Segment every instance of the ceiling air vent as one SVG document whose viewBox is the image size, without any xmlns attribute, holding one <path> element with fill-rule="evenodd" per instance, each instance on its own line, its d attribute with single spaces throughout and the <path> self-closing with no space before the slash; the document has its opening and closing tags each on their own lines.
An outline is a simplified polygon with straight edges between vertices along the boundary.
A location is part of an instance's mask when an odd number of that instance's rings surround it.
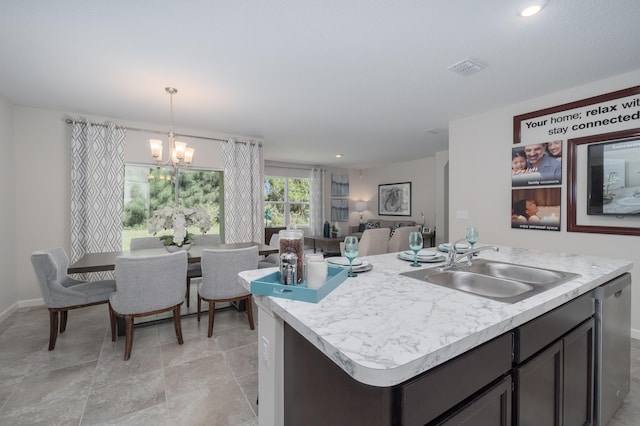
<svg viewBox="0 0 640 426">
<path fill-rule="evenodd" d="M 473 74 L 485 68 L 486 66 L 473 59 L 469 58 L 465 58 L 465 59 L 455 64 L 448 67 L 448 70 L 455 72 L 464 76 L 468 76 Z"/>
</svg>

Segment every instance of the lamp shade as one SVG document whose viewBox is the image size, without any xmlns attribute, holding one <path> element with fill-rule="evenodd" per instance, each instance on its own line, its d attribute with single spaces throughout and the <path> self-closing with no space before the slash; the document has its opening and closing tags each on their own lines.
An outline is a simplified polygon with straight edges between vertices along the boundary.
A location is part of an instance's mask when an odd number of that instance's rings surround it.
<svg viewBox="0 0 640 426">
<path fill-rule="evenodd" d="M 361 212 L 366 211 L 368 207 L 366 202 L 362 201 L 356 201 L 355 204 L 355 210 L 359 212 Z"/>
</svg>

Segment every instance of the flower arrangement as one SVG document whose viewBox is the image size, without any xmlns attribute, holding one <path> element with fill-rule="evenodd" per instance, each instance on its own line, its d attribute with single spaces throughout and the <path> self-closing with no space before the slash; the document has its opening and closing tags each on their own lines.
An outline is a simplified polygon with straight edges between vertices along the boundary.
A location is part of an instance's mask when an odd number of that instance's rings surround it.
<svg viewBox="0 0 640 426">
<path fill-rule="evenodd" d="M 184 245 L 192 243 L 192 235 L 186 230 L 190 226 L 197 226 L 203 234 L 207 232 L 211 226 L 210 216 L 204 207 L 200 206 L 189 208 L 174 207 L 168 206 L 160 210 L 156 210 L 148 223 L 148 232 L 154 235 L 163 230 L 173 230 L 173 235 L 167 235 L 159 237 L 165 246 L 169 246 L 174 245 L 180 247 Z"/>
</svg>

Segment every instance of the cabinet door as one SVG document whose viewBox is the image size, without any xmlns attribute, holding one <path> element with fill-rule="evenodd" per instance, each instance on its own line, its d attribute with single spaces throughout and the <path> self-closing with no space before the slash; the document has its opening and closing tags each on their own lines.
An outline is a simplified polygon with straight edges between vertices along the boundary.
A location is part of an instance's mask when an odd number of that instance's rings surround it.
<svg viewBox="0 0 640 426">
<path fill-rule="evenodd" d="M 564 370 L 563 375 L 564 379 L 563 400 L 563 426 L 574 426 L 592 424 L 593 419 L 594 385 L 594 321 L 590 320 L 563 338 L 564 348 Z"/>
<path fill-rule="evenodd" d="M 523 426 L 528 425 L 535 426 L 546 425 L 544 426 L 561 425 L 563 378 L 562 374 L 563 352 L 563 343 L 561 339 L 520 367 L 515 370 L 517 383 L 515 396 L 516 402 L 516 424 Z"/>
<path fill-rule="evenodd" d="M 488 425 L 497 426 L 510 426 L 512 421 L 511 414 L 511 405 L 512 383 L 511 376 L 507 376 L 500 382 L 475 398 L 466 405 L 441 422 L 436 423 L 439 425 L 453 426 L 455 425 L 476 426 L 484 426 Z"/>
</svg>

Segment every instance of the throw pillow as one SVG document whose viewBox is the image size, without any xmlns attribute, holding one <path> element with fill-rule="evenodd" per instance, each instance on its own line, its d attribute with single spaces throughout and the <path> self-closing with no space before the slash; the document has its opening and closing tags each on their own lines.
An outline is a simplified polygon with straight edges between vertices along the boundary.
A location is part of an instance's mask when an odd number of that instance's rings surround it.
<svg viewBox="0 0 640 426">
<path fill-rule="evenodd" d="M 367 222 L 366 225 L 366 229 L 375 229 L 380 227 L 380 222 Z"/>
</svg>

